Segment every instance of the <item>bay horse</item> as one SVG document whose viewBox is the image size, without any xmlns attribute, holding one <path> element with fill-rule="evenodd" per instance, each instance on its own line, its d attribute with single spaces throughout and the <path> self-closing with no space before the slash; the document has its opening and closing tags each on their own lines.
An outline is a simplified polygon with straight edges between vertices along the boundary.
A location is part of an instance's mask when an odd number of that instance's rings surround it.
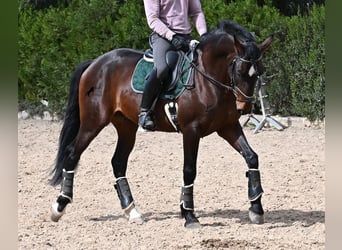
<svg viewBox="0 0 342 250">
<path fill-rule="evenodd" d="M 214 28 L 201 38 L 194 51 L 196 55 L 191 63 L 194 73 L 191 79 L 193 88 L 187 88 L 176 100 L 178 107 L 177 115 L 180 132 L 183 138 L 183 184 L 181 188 L 180 205 L 180 212 L 185 221 L 185 228 L 196 228 L 201 226 L 194 212 L 193 188 L 196 175 L 196 164 L 200 138 L 207 136 L 215 132 L 232 146 L 245 159 L 248 169 L 246 173 L 248 180 L 248 198 L 250 202 L 249 217 L 252 223 L 259 224 L 264 223 L 264 213 L 261 201 L 261 197 L 263 193 L 259 168 L 258 156 L 253 150 L 247 141 L 239 121 L 241 114 L 249 113 L 253 107 L 254 90 L 264 69 L 262 62 L 262 56 L 273 40 L 271 35 L 261 43 L 257 43 L 255 37 L 244 27 L 230 20 L 223 20 Z M 144 221 L 143 217 L 136 208 L 126 175 L 127 165 L 129 156 L 134 146 L 138 129 L 138 114 L 142 95 L 133 91 L 131 85 L 132 74 L 138 61 L 143 57 L 143 51 L 126 48 L 118 48 L 103 54 L 97 58 L 80 63 L 72 75 L 66 112 L 59 138 L 59 146 L 50 184 L 54 186 L 61 184 L 61 190 L 56 201 L 51 208 L 51 217 L 52 221 L 58 221 L 65 212 L 66 205 L 73 200 L 73 185 L 74 173 L 82 153 L 103 128 L 110 123 L 114 125 L 118 137 L 116 147 L 111 162 L 115 179 L 115 187 L 124 213 L 129 221 Z M 164 113 L 163 108 L 167 101 L 159 97 L 155 107 L 156 131 L 176 132 Z"/>
</svg>

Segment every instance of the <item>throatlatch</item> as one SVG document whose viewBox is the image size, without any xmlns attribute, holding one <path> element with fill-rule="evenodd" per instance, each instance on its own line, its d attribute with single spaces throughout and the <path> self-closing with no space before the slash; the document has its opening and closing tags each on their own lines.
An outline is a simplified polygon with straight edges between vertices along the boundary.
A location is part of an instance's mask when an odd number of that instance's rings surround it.
<svg viewBox="0 0 342 250">
<path fill-rule="evenodd" d="M 189 210 L 193 211 L 194 209 L 193 192 L 193 184 L 190 185 L 184 186 L 183 185 L 181 192 L 180 200 L 180 204 L 184 210 Z"/>
<path fill-rule="evenodd" d="M 126 177 L 121 177 L 116 180 L 116 184 L 114 184 L 114 186 L 117 192 L 118 196 L 120 200 L 121 206 L 122 209 L 126 209 L 132 205 L 133 203 L 133 199 L 128 182 Z"/>
<path fill-rule="evenodd" d="M 248 197 L 250 201 L 254 201 L 258 199 L 263 193 L 263 190 L 261 185 L 260 174 L 259 169 L 250 169 L 246 172 L 246 176 L 248 179 Z"/>
</svg>

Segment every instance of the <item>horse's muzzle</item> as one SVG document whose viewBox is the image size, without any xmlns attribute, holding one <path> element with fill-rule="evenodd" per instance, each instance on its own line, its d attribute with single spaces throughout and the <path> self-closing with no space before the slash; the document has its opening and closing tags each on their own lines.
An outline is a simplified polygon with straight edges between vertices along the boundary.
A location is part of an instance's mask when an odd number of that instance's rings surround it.
<svg viewBox="0 0 342 250">
<path fill-rule="evenodd" d="M 252 110 L 253 105 L 251 104 L 253 103 L 245 102 L 238 102 L 236 103 L 237 105 L 237 110 L 241 116 L 242 115 L 249 114 Z"/>
</svg>

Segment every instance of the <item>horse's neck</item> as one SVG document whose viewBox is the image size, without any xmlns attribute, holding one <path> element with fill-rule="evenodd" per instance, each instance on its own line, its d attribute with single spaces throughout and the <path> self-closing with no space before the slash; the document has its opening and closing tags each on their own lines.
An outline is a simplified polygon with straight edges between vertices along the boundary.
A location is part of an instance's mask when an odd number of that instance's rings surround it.
<svg viewBox="0 0 342 250">
<path fill-rule="evenodd" d="M 203 98 L 210 97 L 211 100 L 221 101 L 221 99 L 233 99 L 235 98 L 232 91 L 230 91 L 221 86 L 217 86 L 207 78 L 210 77 L 224 85 L 230 85 L 230 79 L 228 73 L 228 69 L 224 63 L 219 64 L 212 62 L 218 60 L 209 60 L 206 62 L 202 61 L 204 57 L 202 52 L 199 52 L 197 63 L 198 70 L 195 71 L 195 85 L 198 90 L 198 94 Z M 204 75 L 198 71 L 202 72 L 206 75 Z"/>
</svg>

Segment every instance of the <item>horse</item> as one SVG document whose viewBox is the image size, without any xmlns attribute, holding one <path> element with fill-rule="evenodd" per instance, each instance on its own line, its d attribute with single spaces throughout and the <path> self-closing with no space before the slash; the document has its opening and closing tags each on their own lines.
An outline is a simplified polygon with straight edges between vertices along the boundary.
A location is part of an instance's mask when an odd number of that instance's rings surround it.
<svg viewBox="0 0 342 250">
<path fill-rule="evenodd" d="M 255 36 L 243 26 L 231 20 L 220 20 L 217 25 L 202 37 L 194 48 L 195 55 L 190 63 L 193 74 L 189 81 L 192 87 L 185 89 L 175 102 L 178 107 L 177 116 L 179 131 L 174 127 L 166 116 L 163 107 L 169 101 L 159 97 L 155 105 L 156 131 L 181 133 L 183 142 L 183 181 L 180 198 L 180 213 L 185 222 L 185 228 L 197 228 L 202 226 L 195 214 L 193 191 L 196 174 L 196 164 L 200 139 L 215 132 L 232 146 L 245 160 L 248 168 L 246 172 L 248 183 L 249 218 L 252 224 L 264 224 L 264 212 L 261 201 L 263 192 L 258 157 L 248 142 L 239 121 L 240 116 L 251 112 L 255 98 L 254 91 L 265 69 L 262 60 L 263 54 L 272 42 L 272 34 L 261 43 L 257 42 Z M 61 185 L 61 189 L 56 201 L 51 207 L 51 219 L 56 222 L 61 218 L 68 203 L 73 202 L 73 183 L 75 171 L 82 153 L 103 128 L 110 123 L 115 127 L 118 139 L 111 163 L 115 179 L 114 186 L 118 196 L 123 213 L 129 220 L 143 223 L 145 219 L 136 207 L 126 174 L 129 156 L 134 147 L 138 128 L 138 114 L 142 95 L 132 90 L 131 83 L 132 75 L 138 62 L 144 55 L 144 51 L 128 48 L 116 48 L 97 57 L 80 63 L 73 72 L 70 83 L 70 90 L 63 124 L 60 133 L 58 150 L 54 167 L 51 171 L 52 178 L 48 182 L 53 186 Z"/>
</svg>

